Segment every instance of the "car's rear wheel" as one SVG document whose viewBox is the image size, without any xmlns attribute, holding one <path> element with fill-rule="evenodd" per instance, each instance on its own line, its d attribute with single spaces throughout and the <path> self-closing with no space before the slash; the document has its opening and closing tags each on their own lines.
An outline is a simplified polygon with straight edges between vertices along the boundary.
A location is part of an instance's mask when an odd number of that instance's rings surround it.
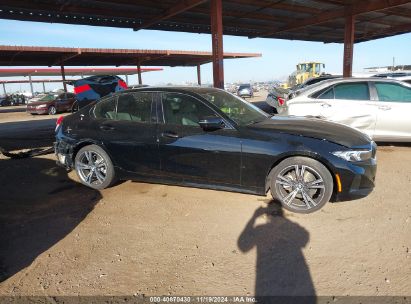
<svg viewBox="0 0 411 304">
<path fill-rule="evenodd" d="M 323 164 L 316 160 L 305 157 L 290 157 L 279 163 L 270 173 L 270 183 L 271 193 L 274 199 L 280 201 L 283 207 L 288 210 L 299 213 L 310 213 L 318 210 L 324 206 L 331 198 L 333 191 L 333 179 L 331 173 Z"/>
<path fill-rule="evenodd" d="M 48 109 L 48 114 L 51 115 L 55 115 L 57 112 L 56 108 L 54 106 L 50 106 Z"/>
<path fill-rule="evenodd" d="M 83 184 L 94 189 L 100 190 L 108 187 L 114 183 L 115 179 L 115 174 L 114 167 L 108 154 L 100 147 L 96 145 L 89 145 L 80 149 L 77 154 L 75 158 L 75 169 L 78 176 Z"/>
</svg>

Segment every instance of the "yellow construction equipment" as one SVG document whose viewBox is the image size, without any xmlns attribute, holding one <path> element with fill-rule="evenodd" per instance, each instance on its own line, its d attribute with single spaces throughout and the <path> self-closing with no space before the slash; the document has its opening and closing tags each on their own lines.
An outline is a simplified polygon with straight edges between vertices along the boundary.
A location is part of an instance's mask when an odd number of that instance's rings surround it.
<svg viewBox="0 0 411 304">
<path fill-rule="evenodd" d="M 325 64 L 317 62 L 305 62 L 301 63 L 296 64 L 296 71 L 295 71 L 288 77 L 288 81 L 287 82 L 280 85 L 281 87 L 285 89 L 290 88 L 296 85 L 304 83 L 307 80 L 311 78 L 315 78 L 320 76 L 324 74 L 325 68 Z"/>
</svg>

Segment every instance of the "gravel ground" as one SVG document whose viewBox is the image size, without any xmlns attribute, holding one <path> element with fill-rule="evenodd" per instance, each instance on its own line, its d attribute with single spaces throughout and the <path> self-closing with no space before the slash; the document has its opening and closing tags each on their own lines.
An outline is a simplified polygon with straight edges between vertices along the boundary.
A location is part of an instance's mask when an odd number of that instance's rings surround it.
<svg viewBox="0 0 411 304">
<path fill-rule="evenodd" d="M 80 185 L 74 173 L 57 167 L 53 155 L 13 161 L 0 156 L 0 271 L 0 295 L 222 295 L 282 294 L 287 295 L 410 295 L 411 247 L 411 147 L 383 145 L 378 150 L 378 169 L 376 190 L 368 197 L 357 201 L 328 204 L 319 212 L 308 215 L 293 214 L 282 210 L 267 197 L 127 181 L 103 191 L 95 191 Z"/>
</svg>

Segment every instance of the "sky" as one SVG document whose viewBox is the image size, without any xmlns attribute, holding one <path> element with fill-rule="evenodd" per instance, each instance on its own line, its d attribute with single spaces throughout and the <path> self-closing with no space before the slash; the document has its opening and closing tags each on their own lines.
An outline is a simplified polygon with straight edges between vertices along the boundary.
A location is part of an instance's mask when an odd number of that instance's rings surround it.
<svg viewBox="0 0 411 304">
<path fill-rule="evenodd" d="M 128 29 L 59 24 L 6 20 L 0 20 L 0 45 L 105 48 L 160 49 L 202 51 L 211 51 L 211 36 L 207 34 L 198 34 L 147 30 L 135 31 Z M 250 39 L 246 37 L 224 36 L 223 44 L 225 52 L 235 52 L 262 53 L 262 58 L 224 60 L 225 82 L 245 82 L 283 80 L 295 70 L 295 66 L 298 62 L 307 61 L 315 61 L 325 63 L 327 73 L 342 74 L 343 44 L 281 40 L 260 38 Z M 361 73 L 365 67 L 392 65 L 394 56 L 396 65 L 411 64 L 411 33 L 355 44 L 354 49 L 353 72 Z M 151 85 L 165 84 L 171 82 L 175 84 L 183 84 L 187 82 L 196 82 L 196 67 L 177 67 L 171 68 L 165 67 L 164 71 L 143 73 L 143 83 Z M 212 83 L 212 64 L 206 64 L 201 67 L 202 79 L 203 83 Z M 8 85 L 8 91 L 19 90 L 29 90 L 29 85 Z M 47 91 L 62 86 L 62 84 L 46 84 Z M 128 78 L 131 85 L 137 83 L 136 76 L 132 76 Z M 42 91 L 42 84 L 34 84 L 34 90 Z"/>
</svg>

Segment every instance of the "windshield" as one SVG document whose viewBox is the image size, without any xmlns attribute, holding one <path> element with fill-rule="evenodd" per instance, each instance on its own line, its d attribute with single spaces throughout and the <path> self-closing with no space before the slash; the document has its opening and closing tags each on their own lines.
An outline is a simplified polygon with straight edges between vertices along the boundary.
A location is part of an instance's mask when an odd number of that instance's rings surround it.
<svg viewBox="0 0 411 304">
<path fill-rule="evenodd" d="M 55 99 L 54 95 L 46 95 L 42 97 L 37 101 L 51 101 Z"/>
<path fill-rule="evenodd" d="M 224 91 L 212 89 L 213 90 L 203 90 L 196 92 L 199 94 L 219 109 L 224 113 L 232 120 L 239 125 L 243 126 L 255 123 L 260 122 L 270 116 L 255 106 L 232 94 Z"/>
<path fill-rule="evenodd" d="M 250 89 L 250 85 L 240 85 L 239 88 L 239 90 L 246 89 Z"/>
</svg>

